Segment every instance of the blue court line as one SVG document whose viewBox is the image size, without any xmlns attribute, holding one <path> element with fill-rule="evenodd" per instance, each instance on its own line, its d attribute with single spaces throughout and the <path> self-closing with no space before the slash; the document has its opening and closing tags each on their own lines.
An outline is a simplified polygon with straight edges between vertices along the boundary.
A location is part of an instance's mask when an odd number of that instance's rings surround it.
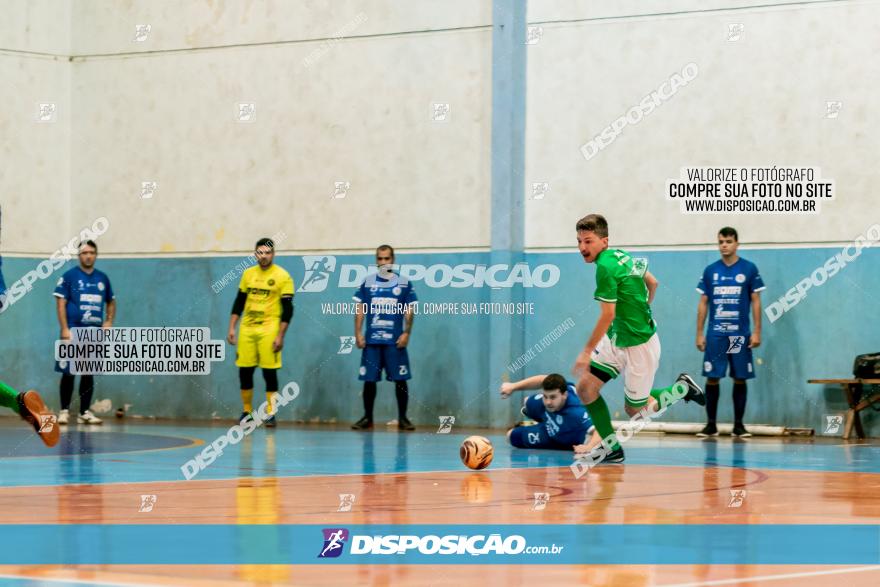
<svg viewBox="0 0 880 587">
<path fill-rule="evenodd" d="M 194 478 L 198 480 L 249 477 L 288 477 L 417 472 L 466 471 L 458 459 L 458 446 L 466 434 L 406 433 L 378 431 L 363 433 L 344 430 L 322 430 L 282 427 L 273 431 L 260 429 L 238 444 L 227 446 L 222 455 Z M 13 486 L 184 481 L 180 467 L 206 447 L 190 445 L 193 438 L 209 443 L 227 430 L 229 425 L 209 427 L 161 425 L 110 427 L 104 431 L 77 433 L 78 453 L 60 456 L 0 458 L 3 464 L 0 486 Z M 625 444 L 628 465 L 682 466 L 687 467 L 732 467 L 763 470 L 790 470 L 880 473 L 880 444 L 850 445 L 754 439 L 737 442 L 728 438 L 705 440 L 678 437 L 643 436 Z M 573 463 L 570 451 L 519 450 L 508 447 L 504 434 L 489 434 L 497 452 L 490 469 L 566 467 Z M 28 428 L 20 426 L 13 428 L 0 427 L 6 454 L 51 454 Z M 132 443 L 118 444 L 125 452 L 107 453 L 107 433 L 112 431 L 137 432 L 141 450 L 132 450 Z M 168 448 L 175 442 L 185 441 L 191 446 Z M 101 446 L 101 452 L 92 449 Z"/>
<path fill-rule="evenodd" d="M 714 564 L 785 565 L 880 564 L 880 525 L 646 525 L 356 525 L 332 527 L 313 525 L 11 525 L 0 526 L 1 535 L 14 537 L 14 546 L 0 550 L 0 564 L 51 564 L 74 565 L 139 564 L 617 564 Z"/>
</svg>

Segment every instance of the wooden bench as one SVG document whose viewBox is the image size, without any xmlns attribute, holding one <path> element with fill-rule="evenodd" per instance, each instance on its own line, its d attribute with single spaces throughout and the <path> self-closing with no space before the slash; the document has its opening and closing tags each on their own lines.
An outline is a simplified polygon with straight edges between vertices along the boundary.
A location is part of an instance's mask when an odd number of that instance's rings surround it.
<svg viewBox="0 0 880 587">
<path fill-rule="evenodd" d="M 872 391 L 871 385 L 880 385 L 880 379 L 810 379 L 807 383 L 816 384 L 838 384 L 842 386 L 847 401 L 850 407 L 847 411 L 843 437 L 848 440 L 854 427 L 858 438 L 863 439 L 865 435 L 859 413 L 876 402 L 880 402 L 880 391 Z"/>
</svg>

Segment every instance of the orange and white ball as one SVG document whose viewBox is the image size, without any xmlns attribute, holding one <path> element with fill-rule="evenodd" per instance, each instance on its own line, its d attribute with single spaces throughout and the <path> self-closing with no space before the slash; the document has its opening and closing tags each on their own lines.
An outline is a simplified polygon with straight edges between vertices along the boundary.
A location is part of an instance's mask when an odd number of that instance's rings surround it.
<svg viewBox="0 0 880 587">
<path fill-rule="evenodd" d="M 494 454 L 494 449 L 491 443 L 487 438 L 480 436 L 470 436 L 463 441 L 460 447 L 460 457 L 464 465 L 471 469 L 478 470 L 484 469 L 491 464 Z"/>
</svg>

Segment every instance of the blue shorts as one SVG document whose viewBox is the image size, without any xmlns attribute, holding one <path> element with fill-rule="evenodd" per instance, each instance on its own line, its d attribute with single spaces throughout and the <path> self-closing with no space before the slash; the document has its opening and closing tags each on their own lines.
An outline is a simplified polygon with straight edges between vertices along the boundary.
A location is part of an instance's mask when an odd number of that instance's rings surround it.
<svg viewBox="0 0 880 587">
<path fill-rule="evenodd" d="M 374 345 L 368 344 L 362 351 L 361 365 L 359 372 L 359 381 L 378 382 L 381 378 L 381 371 L 385 370 L 387 381 L 401 381 L 411 379 L 411 374 L 407 350 L 406 348 L 398 349 L 395 344 L 385 345 Z"/>
<path fill-rule="evenodd" d="M 730 376 L 736 379 L 750 379 L 755 377 L 752 356 L 752 351 L 749 347 L 749 335 L 709 336 L 706 340 L 706 349 L 704 355 L 703 376 L 710 378 L 722 378 L 726 376 L 728 365 L 730 366 Z"/>
<path fill-rule="evenodd" d="M 510 440 L 511 445 L 518 448 L 536 449 L 572 450 L 574 443 L 566 444 L 558 442 L 547 435 L 545 428 L 543 424 L 528 426 L 522 426 L 515 428 L 511 431 Z"/>
</svg>

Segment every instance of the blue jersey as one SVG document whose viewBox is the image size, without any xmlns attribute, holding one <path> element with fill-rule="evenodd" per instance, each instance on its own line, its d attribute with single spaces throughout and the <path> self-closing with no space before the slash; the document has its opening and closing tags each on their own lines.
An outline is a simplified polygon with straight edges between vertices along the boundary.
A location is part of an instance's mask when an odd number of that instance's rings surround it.
<svg viewBox="0 0 880 587">
<path fill-rule="evenodd" d="M 527 398 L 525 409 L 526 415 L 543 425 L 543 431 L 547 437 L 556 443 L 574 445 L 583 443 L 587 432 L 592 428 L 593 424 L 584 406 L 578 396 L 573 383 L 568 382 L 566 402 L 562 409 L 556 412 L 548 412 L 543 403 L 543 394 L 539 393 Z"/>
<path fill-rule="evenodd" d="M 3 278 L 2 269 L 2 257 L 0 257 L 0 310 L 2 310 L 5 303 L 6 286 Z"/>
<path fill-rule="evenodd" d="M 78 266 L 66 271 L 58 281 L 53 295 L 67 301 L 66 308 L 67 320 L 69 328 L 88 326 L 101 326 L 104 320 L 104 310 L 107 303 L 115 297 L 108 277 L 101 271 L 94 269 L 91 274 L 86 273 Z"/>
<path fill-rule="evenodd" d="M 719 260 L 707 266 L 697 287 L 698 292 L 707 296 L 709 317 L 707 335 L 727 336 L 732 334 L 743 335 L 750 335 L 750 319 L 751 293 L 762 291 L 765 287 L 756 265 L 740 257 L 737 262 L 730 266 Z"/>
<path fill-rule="evenodd" d="M 395 344 L 403 330 L 404 311 L 408 305 L 417 301 L 416 295 L 410 282 L 405 278 L 395 275 L 390 279 L 385 279 L 377 275 L 370 275 L 355 293 L 354 300 L 365 305 L 365 317 L 367 325 L 366 334 L 366 344 L 388 345 Z"/>
</svg>

